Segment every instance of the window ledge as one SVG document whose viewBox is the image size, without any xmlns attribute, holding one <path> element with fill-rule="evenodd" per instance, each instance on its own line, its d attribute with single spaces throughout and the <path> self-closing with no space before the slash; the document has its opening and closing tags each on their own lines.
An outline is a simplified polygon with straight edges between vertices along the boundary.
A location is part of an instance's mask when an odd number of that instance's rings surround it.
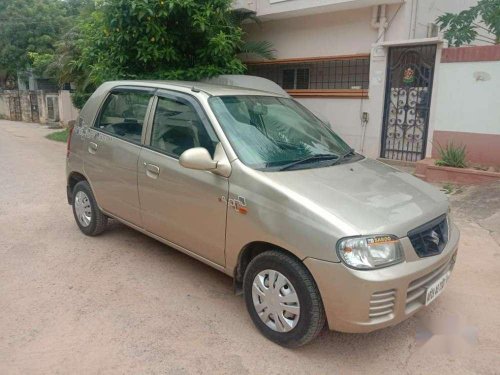
<svg viewBox="0 0 500 375">
<path fill-rule="evenodd" d="M 285 90 L 293 97 L 297 97 L 301 98 L 309 97 L 316 98 L 320 97 L 345 98 L 368 98 L 368 89 L 325 89 L 321 90 L 313 89 L 304 89 L 300 90 L 296 89 L 294 90 Z"/>
</svg>

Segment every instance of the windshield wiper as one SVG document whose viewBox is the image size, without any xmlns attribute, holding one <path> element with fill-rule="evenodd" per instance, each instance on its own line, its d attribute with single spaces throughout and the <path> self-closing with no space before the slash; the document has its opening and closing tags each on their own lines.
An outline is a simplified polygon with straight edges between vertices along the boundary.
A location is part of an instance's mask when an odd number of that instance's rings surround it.
<svg viewBox="0 0 500 375">
<path fill-rule="evenodd" d="M 295 166 L 300 164 L 304 164 L 310 162 L 326 160 L 334 159 L 338 159 L 342 156 L 340 156 L 336 154 L 332 154 L 328 153 L 330 154 L 317 154 L 309 156 L 303 159 L 298 160 L 285 165 L 279 168 L 279 171 L 281 171 L 289 169 Z"/>
<path fill-rule="evenodd" d="M 333 165 L 337 164 L 341 162 L 346 158 L 351 155 L 355 155 L 355 150 L 351 148 L 347 151 L 347 152 L 343 154 L 337 159 L 335 161 L 332 165 Z"/>
</svg>

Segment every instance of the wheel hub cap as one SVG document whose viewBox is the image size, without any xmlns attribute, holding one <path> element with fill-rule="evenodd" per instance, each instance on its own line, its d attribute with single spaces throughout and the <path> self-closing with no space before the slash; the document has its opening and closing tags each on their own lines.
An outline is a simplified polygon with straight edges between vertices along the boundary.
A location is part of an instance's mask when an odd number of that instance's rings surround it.
<svg viewBox="0 0 500 375">
<path fill-rule="evenodd" d="M 82 226 L 86 227 L 90 225 L 92 212 L 91 208 L 90 201 L 86 193 L 82 191 L 78 191 L 75 197 L 74 205 L 77 218 L 79 222 Z"/>
<path fill-rule="evenodd" d="M 255 276 L 252 288 L 252 297 L 255 309 L 261 320 L 271 329 L 278 332 L 287 332 L 293 329 L 297 325 L 300 315 L 300 306 L 298 296 L 292 284 L 284 275 L 277 271 L 271 270 L 264 270 Z"/>
</svg>

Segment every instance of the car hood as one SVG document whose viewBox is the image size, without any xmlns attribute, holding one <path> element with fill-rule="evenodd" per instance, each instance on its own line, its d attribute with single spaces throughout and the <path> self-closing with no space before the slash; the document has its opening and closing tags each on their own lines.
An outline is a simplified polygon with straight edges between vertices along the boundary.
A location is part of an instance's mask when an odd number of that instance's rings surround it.
<svg viewBox="0 0 500 375">
<path fill-rule="evenodd" d="M 448 201 L 445 195 L 432 186 L 409 174 L 402 172 L 383 163 L 366 158 L 356 162 L 349 162 L 328 167 L 265 173 L 275 187 L 284 191 L 292 191 L 300 197 L 298 201 L 305 206 L 315 207 L 319 206 L 351 228 L 352 232 L 345 235 L 378 234 L 392 234 L 402 237 L 406 236 L 407 232 L 447 212 L 448 208 Z"/>
</svg>

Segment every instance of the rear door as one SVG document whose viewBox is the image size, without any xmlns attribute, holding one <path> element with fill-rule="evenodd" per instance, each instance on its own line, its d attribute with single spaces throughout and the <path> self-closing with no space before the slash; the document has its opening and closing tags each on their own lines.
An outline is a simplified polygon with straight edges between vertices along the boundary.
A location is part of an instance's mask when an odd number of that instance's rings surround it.
<svg viewBox="0 0 500 375">
<path fill-rule="evenodd" d="M 84 160 L 84 169 L 100 207 L 107 212 L 138 226 L 142 226 L 137 185 L 137 166 L 146 128 L 144 124 L 152 102 L 153 90 L 139 88 L 123 87 L 113 89 L 104 102 L 92 128 L 87 137 L 85 145 L 87 156 Z"/>
<path fill-rule="evenodd" d="M 179 156 L 186 150 L 193 147 L 206 147 L 212 155 L 219 141 L 200 105 L 193 97 L 184 94 L 159 90 L 155 111 L 150 120 L 151 130 L 145 145 L 140 154 L 138 172 L 139 192 L 144 229 L 188 250 L 218 265 L 225 265 L 225 236 L 227 199 L 229 183 L 227 178 L 205 171 L 186 169 L 179 164 Z"/>
</svg>

